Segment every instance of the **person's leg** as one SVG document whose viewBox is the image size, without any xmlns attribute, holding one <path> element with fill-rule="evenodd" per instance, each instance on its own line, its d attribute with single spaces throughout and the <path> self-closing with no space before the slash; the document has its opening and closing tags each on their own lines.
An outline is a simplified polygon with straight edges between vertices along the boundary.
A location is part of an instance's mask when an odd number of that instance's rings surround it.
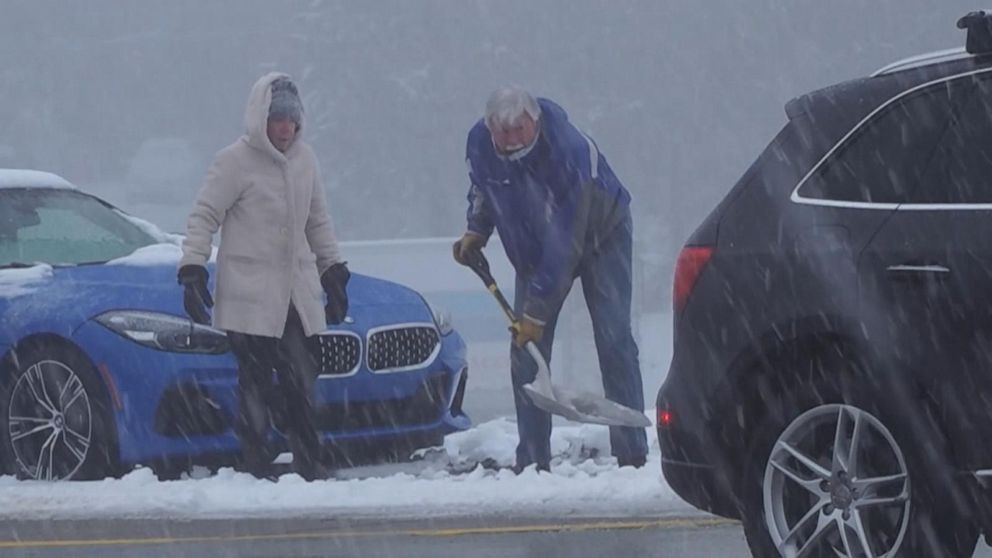
<svg viewBox="0 0 992 558">
<path fill-rule="evenodd" d="M 268 475 L 273 457 L 268 442 L 270 423 L 269 398 L 273 388 L 273 369 L 272 356 L 276 351 L 277 339 L 229 331 L 227 335 L 238 364 L 239 409 L 235 429 L 241 448 L 241 457 L 239 468 L 256 476 L 263 477 Z"/>
<path fill-rule="evenodd" d="M 551 415 L 534 405 L 521 386 L 534 381 L 537 371 L 537 364 L 525 348 L 520 348 L 511 342 L 511 377 L 517 421 L 519 441 L 516 452 L 516 465 L 518 469 L 537 463 L 539 469 L 549 470 L 551 455 L 550 449 Z M 561 305 L 546 324 L 542 341 L 536 344 L 550 367 L 555 329 Z M 529 279 L 518 275 L 515 284 L 515 315 L 521 316 Z"/>
<path fill-rule="evenodd" d="M 580 273 L 584 295 L 591 317 L 605 395 L 610 400 L 643 412 L 644 408 L 643 388 L 637 348 L 631 328 L 632 262 L 632 224 L 629 217 L 613 231 L 596 253 L 587 255 L 581 265 Z M 642 465 L 648 449 L 645 428 L 610 427 L 611 451 L 620 464 Z"/>
<path fill-rule="evenodd" d="M 316 425 L 316 414 L 313 403 L 315 382 L 318 371 L 318 364 L 307 345 L 308 341 L 295 308 L 291 307 L 288 314 L 285 331 L 278 348 L 279 362 L 277 366 L 280 390 L 285 404 L 287 434 L 293 457 L 294 468 L 300 475 L 309 480 L 320 477 L 326 476 L 322 462 L 322 446 Z"/>
</svg>

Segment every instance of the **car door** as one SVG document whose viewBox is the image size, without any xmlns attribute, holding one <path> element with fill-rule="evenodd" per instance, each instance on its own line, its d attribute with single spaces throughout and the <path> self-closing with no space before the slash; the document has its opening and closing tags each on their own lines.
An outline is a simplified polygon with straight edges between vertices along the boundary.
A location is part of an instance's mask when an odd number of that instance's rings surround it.
<svg viewBox="0 0 992 558">
<path fill-rule="evenodd" d="M 920 402 L 930 402 L 951 437 L 951 449 L 959 465 L 973 470 L 992 466 L 980 433 L 992 426 L 988 402 L 992 402 L 992 256 L 992 80 L 980 75 L 958 81 L 966 87 L 953 94 L 951 117 L 909 201 L 899 206 L 861 254 L 859 268 L 862 315 L 871 339 L 886 366 L 900 374 L 914 374 L 922 390 L 901 403 L 906 413 L 916 414 Z"/>
</svg>

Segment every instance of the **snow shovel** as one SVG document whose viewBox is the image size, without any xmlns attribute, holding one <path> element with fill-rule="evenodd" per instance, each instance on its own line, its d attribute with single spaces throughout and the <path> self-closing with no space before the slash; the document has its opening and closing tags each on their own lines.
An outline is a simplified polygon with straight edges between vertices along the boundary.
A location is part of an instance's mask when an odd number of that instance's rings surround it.
<svg viewBox="0 0 992 558">
<path fill-rule="evenodd" d="M 528 342 L 524 347 L 537 364 L 538 369 L 534 382 L 521 386 L 535 405 L 542 410 L 576 422 L 615 426 L 638 427 L 642 428 L 650 426 L 651 422 L 643 413 L 617 403 L 597 394 L 579 391 L 552 385 L 549 368 L 538 347 L 532 342 Z M 481 251 L 469 256 L 469 267 L 478 275 L 497 301 L 510 322 L 512 331 L 517 331 L 518 321 L 511 306 L 499 289 L 491 274 L 488 262 Z"/>
</svg>

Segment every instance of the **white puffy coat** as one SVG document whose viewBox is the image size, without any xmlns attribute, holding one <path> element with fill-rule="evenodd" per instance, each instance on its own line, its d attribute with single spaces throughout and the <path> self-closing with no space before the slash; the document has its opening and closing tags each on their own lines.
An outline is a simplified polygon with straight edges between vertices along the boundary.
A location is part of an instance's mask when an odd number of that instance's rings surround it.
<svg viewBox="0 0 992 558">
<path fill-rule="evenodd" d="M 286 74 L 271 73 L 258 80 L 251 90 L 245 115 L 246 133 L 237 141 L 219 152 L 211 166 L 188 219 L 180 267 L 187 264 L 205 265 L 210 254 L 213 235 L 220 229 L 221 235 L 217 263 L 217 283 L 213 324 L 217 329 L 273 337 L 282 337 L 290 302 L 297 309 L 306 335 L 312 335 L 326 328 L 319 275 L 341 258 L 331 219 L 328 213 L 317 162 L 311 147 L 299 138 L 282 154 L 269 141 L 266 131 L 272 82 Z"/>
</svg>

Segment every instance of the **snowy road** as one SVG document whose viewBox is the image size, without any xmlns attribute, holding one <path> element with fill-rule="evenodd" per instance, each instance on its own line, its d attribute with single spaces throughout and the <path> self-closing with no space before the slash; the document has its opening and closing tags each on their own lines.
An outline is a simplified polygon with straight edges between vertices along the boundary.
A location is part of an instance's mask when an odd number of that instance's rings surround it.
<svg viewBox="0 0 992 558">
<path fill-rule="evenodd" d="M 705 516 L 671 517 L 592 518 L 561 520 L 551 517 L 514 519 L 504 516 L 469 517 L 426 520 L 357 520 L 341 518 L 310 519 L 292 518 L 180 521 L 142 520 L 85 520 L 6 522 L 0 528 L 0 551 L 5 558 L 50 558 L 92 556 L 111 558 L 289 557 L 294 556 L 317 557 L 400 556 L 408 558 L 447 556 L 500 557 L 651 556 L 689 558 L 750 557 L 739 523 Z M 992 551 L 982 543 L 975 557 L 992 558 Z"/>
<path fill-rule="evenodd" d="M 305 556 L 309 557 L 394 556 L 407 558 L 449 556 L 498 557 L 514 556 L 543 558 L 585 556 L 677 556 L 682 558 L 737 557 L 748 556 L 738 524 L 710 518 L 631 518 L 623 520 L 595 518 L 562 521 L 551 518 L 516 520 L 505 517 L 471 517 L 459 519 L 403 521 L 328 519 L 208 520 L 193 522 L 168 522 L 141 520 L 116 521 L 12 522 L 0 527 L 0 550 L 5 558 L 100 556 L 110 558 L 160 557 L 164 558 Z"/>
<path fill-rule="evenodd" d="M 147 469 L 139 469 L 119 480 L 64 483 L 28 482 L 0 477 L 0 554 L 6 558 L 82 556 L 120 557 L 281 556 L 531 556 L 546 558 L 561 556 L 609 556 L 746 557 L 748 553 L 739 524 L 696 512 L 674 494 L 661 477 L 656 442 L 643 469 L 617 469 L 609 453 L 606 427 L 568 425 L 556 429 L 553 438 L 554 458 L 551 475 L 528 471 L 520 475 L 470 466 L 484 455 L 508 465 L 515 445 L 515 424 L 502 418 L 448 438 L 445 447 L 430 451 L 411 462 L 342 470 L 336 479 L 308 484 L 290 473 L 274 483 L 225 470 L 211 477 L 204 471 L 182 481 L 158 482 Z M 983 544 L 976 557 L 992 558 L 991 550 Z"/>
</svg>

